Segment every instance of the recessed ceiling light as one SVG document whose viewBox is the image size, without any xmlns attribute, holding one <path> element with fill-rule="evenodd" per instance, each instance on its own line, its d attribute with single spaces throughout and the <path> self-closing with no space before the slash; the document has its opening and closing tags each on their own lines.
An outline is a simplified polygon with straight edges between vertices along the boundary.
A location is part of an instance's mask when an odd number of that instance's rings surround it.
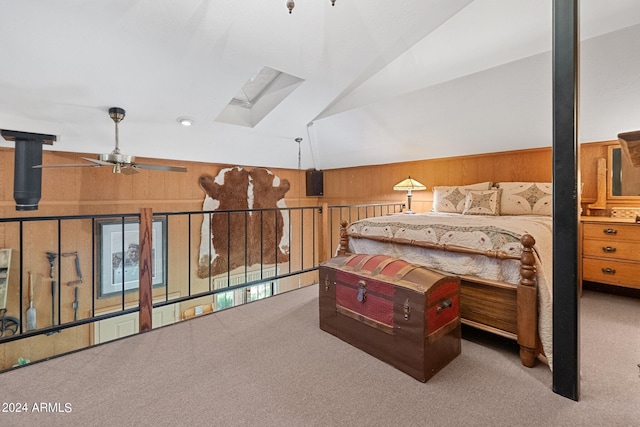
<svg viewBox="0 0 640 427">
<path fill-rule="evenodd" d="M 190 126 L 194 124 L 194 120 L 192 118 L 186 117 L 179 117 L 177 120 L 181 125 L 186 127 Z"/>
</svg>

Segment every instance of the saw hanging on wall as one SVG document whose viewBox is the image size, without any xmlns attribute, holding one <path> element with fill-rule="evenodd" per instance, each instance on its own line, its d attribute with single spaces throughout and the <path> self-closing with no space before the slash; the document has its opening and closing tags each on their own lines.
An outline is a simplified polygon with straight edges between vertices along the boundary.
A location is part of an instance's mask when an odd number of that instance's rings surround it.
<svg viewBox="0 0 640 427">
<path fill-rule="evenodd" d="M 99 154 L 97 159 L 82 158 L 92 163 L 74 164 L 42 165 L 36 165 L 32 168 L 74 167 L 90 167 L 111 166 L 113 173 L 124 174 L 128 175 L 137 173 L 139 169 L 144 169 L 166 171 L 183 172 L 187 171 L 187 167 L 137 163 L 134 156 L 126 155 L 121 153 L 119 147 L 119 137 L 118 124 L 125 118 L 125 110 L 118 107 L 113 107 L 109 109 L 109 115 L 115 124 L 115 148 L 111 153 L 105 154 Z"/>
</svg>

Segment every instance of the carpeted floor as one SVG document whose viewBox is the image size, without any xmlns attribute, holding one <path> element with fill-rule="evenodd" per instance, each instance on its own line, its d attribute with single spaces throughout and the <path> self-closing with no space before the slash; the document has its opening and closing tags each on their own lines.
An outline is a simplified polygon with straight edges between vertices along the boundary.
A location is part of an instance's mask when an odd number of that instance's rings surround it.
<svg viewBox="0 0 640 427">
<path fill-rule="evenodd" d="M 542 363 L 531 369 L 522 366 L 513 343 L 467 329 L 463 331 L 462 354 L 426 383 L 422 383 L 318 329 L 317 286 L 312 286 L 267 299 L 0 374 L 0 394 L 3 404 L 0 420 L 1 426 L 395 426 L 400 425 L 435 426 L 629 426 L 640 424 L 640 337 L 640 300 L 586 291 L 581 303 L 582 359 L 581 401 L 575 402 L 551 392 L 552 372 Z M 9 414 L 10 404 L 26 404 L 27 412 Z M 37 413 L 42 402 L 49 411 Z"/>
</svg>

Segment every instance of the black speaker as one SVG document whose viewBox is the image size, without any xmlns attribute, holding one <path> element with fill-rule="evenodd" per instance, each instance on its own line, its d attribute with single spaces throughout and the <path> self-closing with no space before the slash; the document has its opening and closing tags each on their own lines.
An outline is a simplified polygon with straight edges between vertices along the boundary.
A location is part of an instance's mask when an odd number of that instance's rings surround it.
<svg viewBox="0 0 640 427">
<path fill-rule="evenodd" d="M 306 171 L 306 196 L 323 196 L 323 171 L 314 169 L 310 169 Z"/>
</svg>

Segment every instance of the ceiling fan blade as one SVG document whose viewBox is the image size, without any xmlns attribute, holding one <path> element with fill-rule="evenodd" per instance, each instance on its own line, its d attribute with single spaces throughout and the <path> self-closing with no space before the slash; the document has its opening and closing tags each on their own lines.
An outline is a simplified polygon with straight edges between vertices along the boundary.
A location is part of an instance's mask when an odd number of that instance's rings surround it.
<svg viewBox="0 0 640 427">
<path fill-rule="evenodd" d="M 179 166 L 158 165 L 150 164 L 139 164 L 135 163 L 135 157 L 120 153 L 118 138 L 118 123 L 125 117 L 125 111 L 117 107 L 109 108 L 109 115 L 115 123 L 116 131 L 115 148 L 110 154 L 99 154 L 98 159 L 81 157 L 90 164 L 71 164 L 49 165 L 39 165 L 33 166 L 33 168 L 58 167 L 88 167 L 111 166 L 113 173 L 118 174 L 132 175 L 138 173 L 140 169 L 181 172 L 187 172 L 187 168 Z"/>
<path fill-rule="evenodd" d="M 51 165 L 35 165 L 31 167 L 34 168 L 39 168 L 37 169 L 46 168 L 53 168 L 74 167 L 97 167 L 101 165 L 91 164 L 53 164 Z"/>
<path fill-rule="evenodd" d="M 150 164 L 142 164 L 136 163 L 134 166 L 141 169 L 157 170 L 166 171 L 183 172 L 187 172 L 187 168 L 186 167 L 176 166 L 158 165 Z"/>
<path fill-rule="evenodd" d="M 99 166 L 113 166 L 113 163 L 103 161 L 96 159 L 89 158 L 85 158 L 83 157 L 82 159 L 92 162 Z"/>
</svg>

